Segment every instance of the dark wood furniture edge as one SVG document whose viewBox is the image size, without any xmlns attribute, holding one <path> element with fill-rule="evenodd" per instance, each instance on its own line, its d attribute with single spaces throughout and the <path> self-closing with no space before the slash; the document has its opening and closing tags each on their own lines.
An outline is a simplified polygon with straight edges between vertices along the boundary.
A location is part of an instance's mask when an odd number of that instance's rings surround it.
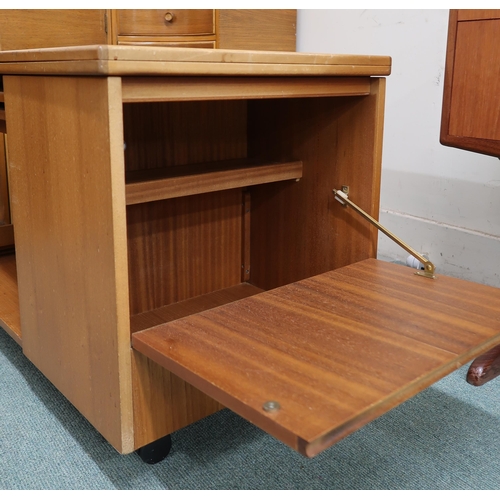
<svg viewBox="0 0 500 500">
<path fill-rule="evenodd" d="M 469 368 L 466 379 L 468 383 L 474 386 L 481 386 L 497 377 L 500 373 L 500 345 L 498 345 L 475 359 Z"/>
<path fill-rule="evenodd" d="M 451 8 L 449 16 L 449 22 L 446 55 L 446 59 L 442 109 L 440 136 L 440 142 L 442 145 L 493 156 L 500 157 L 500 141 L 489 140 L 478 138 L 449 135 L 449 126 L 451 106 L 453 82 L 454 63 L 459 11 Z M 459 21 L 463 23 L 468 21 Z"/>
<path fill-rule="evenodd" d="M 457 28 L 458 10 L 450 10 L 449 16 L 447 44 L 446 52 L 445 71 L 441 122 L 440 135 L 440 140 L 441 144 L 449 146 L 457 146 L 455 144 L 450 143 L 450 137 L 448 133 L 449 126 L 453 77 L 454 62 L 456 38 Z"/>
</svg>

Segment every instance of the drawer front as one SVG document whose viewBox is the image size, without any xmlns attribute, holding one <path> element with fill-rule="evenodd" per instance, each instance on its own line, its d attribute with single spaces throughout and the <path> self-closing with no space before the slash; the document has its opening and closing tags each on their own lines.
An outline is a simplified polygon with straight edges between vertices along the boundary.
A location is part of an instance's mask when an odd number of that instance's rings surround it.
<svg viewBox="0 0 500 500">
<path fill-rule="evenodd" d="M 212 9 L 167 9 L 136 9 L 118 10 L 117 14 L 118 22 L 118 35 L 192 35 L 215 34 L 214 13 Z"/>
<path fill-rule="evenodd" d="M 215 36 L 209 37 L 183 37 L 181 36 L 173 38 L 146 36 L 117 36 L 117 45 L 152 46 L 174 47 L 183 48 L 207 48 L 211 49 L 215 48 Z"/>
</svg>

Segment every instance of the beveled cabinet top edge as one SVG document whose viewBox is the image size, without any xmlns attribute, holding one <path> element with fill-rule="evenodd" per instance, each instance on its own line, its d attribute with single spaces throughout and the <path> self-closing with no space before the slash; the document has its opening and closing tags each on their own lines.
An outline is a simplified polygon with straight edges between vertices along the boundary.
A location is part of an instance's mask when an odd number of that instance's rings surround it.
<svg viewBox="0 0 500 500">
<path fill-rule="evenodd" d="M 98 75 L 187 74 L 213 73 L 216 67 L 216 74 L 269 75 L 302 74 L 306 75 L 371 76 L 385 76 L 391 73 L 391 58 L 386 56 L 299 53 L 295 52 L 262 51 L 132 46 L 93 45 L 83 46 L 17 50 L 0 52 L 0 74 L 91 74 Z"/>
</svg>

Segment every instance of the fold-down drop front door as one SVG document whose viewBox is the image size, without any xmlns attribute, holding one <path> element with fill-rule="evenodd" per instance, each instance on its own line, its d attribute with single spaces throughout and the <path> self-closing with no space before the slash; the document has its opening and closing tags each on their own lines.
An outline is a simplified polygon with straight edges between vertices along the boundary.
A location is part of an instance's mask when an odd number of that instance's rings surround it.
<svg viewBox="0 0 500 500">
<path fill-rule="evenodd" d="M 269 433 L 303 454 L 312 457 L 368 422 L 404 401 L 483 352 L 500 343 L 500 289 L 443 276 L 434 280 L 415 276 L 411 268 L 370 259 L 137 333 L 133 336 L 133 347 Z"/>
</svg>

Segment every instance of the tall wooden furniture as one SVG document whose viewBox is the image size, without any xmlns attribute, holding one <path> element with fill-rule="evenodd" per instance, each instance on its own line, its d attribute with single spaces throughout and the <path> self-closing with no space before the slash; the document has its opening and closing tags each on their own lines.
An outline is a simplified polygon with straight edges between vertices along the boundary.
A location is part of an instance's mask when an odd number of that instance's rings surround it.
<svg viewBox="0 0 500 500">
<path fill-rule="evenodd" d="M 289 9 L 99 9 L 2 9 L 0 13 L 0 51 L 36 48 L 100 44 L 187 47 L 287 51 L 294 51 L 296 44 L 296 10 Z M 14 243 L 13 226 L 10 221 L 9 195 L 7 173 L 7 149 L 5 117 L 3 102 L 3 89 L 0 87 L 0 252 L 12 251 Z"/>
<path fill-rule="evenodd" d="M 16 257 L 0 258 L 0 316 L 3 327 L 21 344 L 25 354 L 122 454 L 141 449 L 225 405 L 305 455 L 311 457 L 500 341 L 500 290 L 440 276 L 437 280 L 415 276 L 410 268 L 375 261 L 377 231 L 335 200 L 332 190 L 348 184 L 351 197 L 374 217 L 378 216 L 385 77 L 390 71 L 390 58 L 384 57 L 137 47 L 90 46 L 0 53 L 9 136 L 12 213 L 16 230 Z"/>
<path fill-rule="evenodd" d="M 236 49 L 294 51 L 296 40 L 296 10 L 290 9 L 167 9 L 32 9 L 14 10 L 4 9 L 0 11 L 0 50 L 9 50 L 94 44 L 134 45 Z"/>
<path fill-rule="evenodd" d="M 500 157 L 500 121 L 499 117 L 500 101 L 500 53 L 498 49 L 500 42 L 500 9 L 478 9 L 474 10 L 451 10 L 450 13 L 441 130 L 441 144 Z"/>
<path fill-rule="evenodd" d="M 498 49 L 500 42 L 500 9 L 476 9 L 474 10 L 450 10 L 442 116 L 440 140 L 442 144 L 484 154 L 500 157 L 500 53 Z M 500 374 L 500 345 L 473 361 L 466 380 L 473 385 L 479 386 L 491 380 Z"/>
</svg>

